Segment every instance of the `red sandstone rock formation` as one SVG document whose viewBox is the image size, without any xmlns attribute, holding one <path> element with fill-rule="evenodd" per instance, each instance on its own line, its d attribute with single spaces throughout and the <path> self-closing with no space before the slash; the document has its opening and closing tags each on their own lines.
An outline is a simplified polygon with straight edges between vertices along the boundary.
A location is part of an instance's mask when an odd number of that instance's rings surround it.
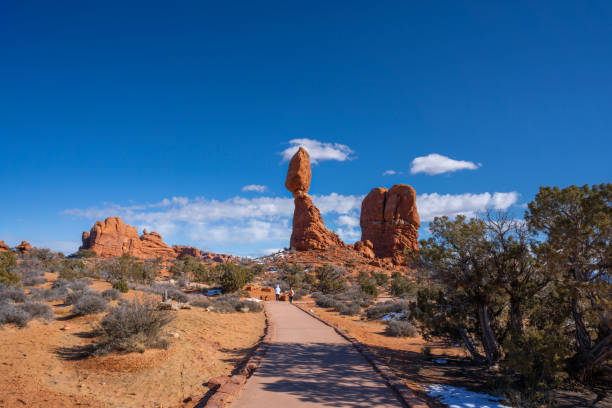
<svg viewBox="0 0 612 408">
<path fill-rule="evenodd" d="M 94 251 L 101 257 L 109 258 L 122 255 L 126 253 L 134 257 L 147 259 L 160 258 L 167 260 L 175 259 L 183 255 L 190 255 L 203 260 L 210 260 L 214 262 L 233 262 L 238 259 L 230 255 L 218 254 L 202 251 L 197 248 L 177 245 L 170 247 L 164 243 L 160 233 L 144 231 L 140 237 L 135 227 L 125 224 L 120 217 L 110 217 L 103 221 L 97 221 L 89 232 L 85 231 L 82 235 L 82 245 L 79 249 L 89 249 Z"/>
<path fill-rule="evenodd" d="M 285 186 L 293 194 L 295 206 L 293 220 L 293 228 L 290 243 L 290 247 L 297 250 L 326 249 L 331 246 L 344 246 L 342 240 L 333 232 L 327 229 L 321 217 L 320 212 L 313 203 L 310 196 L 307 193 L 310 186 L 311 177 L 310 158 L 308 153 L 302 146 L 290 160 Z"/>
<path fill-rule="evenodd" d="M 412 249 L 418 249 L 418 230 L 420 222 L 416 204 L 416 192 L 411 186 L 404 184 L 394 185 L 390 190 L 380 187 L 372 189 L 362 202 L 360 221 L 362 232 L 362 241 L 372 241 L 374 254 L 379 258 L 391 258 L 396 265 L 403 262 L 403 252 L 405 248 Z"/>
<path fill-rule="evenodd" d="M 162 240 L 161 236 L 155 232 L 149 233 L 145 231 L 141 237 L 138 236 L 138 232 L 135 227 L 125 224 L 121 218 L 117 217 L 109 217 L 103 222 L 98 220 L 89 232 L 83 232 L 82 237 L 82 245 L 80 249 L 89 249 L 95 251 L 99 256 L 107 258 L 111 257 L 120 256 L 126 253 L 132 256 L 140 258 L 155 258 L 160 257 L 165 259 L 177 257 L 174 250 L 168 247 Z"/>
<path fill-rule="evenodd" d="M 24 253 L 25 253 L 31 250 L 32 248 L 31 244 L 30 244 L 26 241 L 22 241 L 16 248 L 19 252 Z"/>
<path fill-rule="evenodd" d="M 4 241 L 0 241 L 0 252 L 10 252 L 11 250 L 11 249 Z"/>
<path fill-rule="evenodd" d="M 373 245 L 371 241 L 367 240 L 363 241 L 358 241 L 353 244 L 353 249 L 357 252 L 362 256 L 368 259 L 372 259 L 376 257 L 373 251 Z"/>
</svg>

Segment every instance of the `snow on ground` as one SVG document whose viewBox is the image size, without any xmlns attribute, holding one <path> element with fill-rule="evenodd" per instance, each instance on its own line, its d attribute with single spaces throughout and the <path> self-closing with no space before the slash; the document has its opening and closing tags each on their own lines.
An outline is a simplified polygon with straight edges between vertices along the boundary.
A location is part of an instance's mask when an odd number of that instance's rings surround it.
<svg viewBox="0 0 612 408">
<path fill-rule="evenodd" d="M 497 402 L 504 399 L 486 394 L 478 393 L 469 391 L 463 388 L 437 384 L 433 384 L 428 386 L 423 387 L 429 396 L 438 397 L 441 402 L 448 405 L 451 408 L 512 408 Z"/>
<path fill-rule="evenodd" d="M 382 321 L 385 322 L 402 319 L 404 317 L 404 313 L 400 313 L 392 312 L 382 317 Z"/>
</svg>

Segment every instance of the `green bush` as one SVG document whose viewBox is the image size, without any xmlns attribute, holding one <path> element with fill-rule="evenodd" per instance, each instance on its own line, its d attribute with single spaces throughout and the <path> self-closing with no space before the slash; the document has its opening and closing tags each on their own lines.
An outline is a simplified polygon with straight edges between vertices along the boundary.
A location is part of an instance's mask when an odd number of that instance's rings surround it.
<svg viewBox="0 0 612 408">
<path fill-rule="evenodd" d="M 80 249 L 75 253 L 74 252 L 73 257 L 78 258 L 93 258 L 97 257 L 97 253 L 93 250 L 89 249 Z"/>
<path fill-rule="evenodd" d="M 371 298 L 375 298 L 378 296 L 378 292 L 376 282 L 376 280 L 368 275 L 367 272 L 362 271 L 359 275 L 358 280 L 360 286 L 360 290 L 362 294 L 366 296 Z"/>
<path fill-rule="evenodd" d="M 20 279 L 18 275 L 8 270 L 12 267 L 16 265 L 16 260 L 14 255 L 10 252 L 0 252 L 0 284 L 13 285 L 19 283 Z"/>
<path fill-rule="evenodd" d="M 417 330 L 410 322 L 399 320 L 392 320 L 387 323 L 387 327 L 385 332 L 390 336 L 397 337 L 416 337 L 418 334 Z"/>
<path fill-rule="evenodd" d="M 417 289 L 417 285 L 409 280 L 404 276 L 398 272 L 397 272 L 392 275 L 392 281 L 390 291 L 390 293 L 394 296 L 413 295 Z"/>
<path fill-rule="evenodd" d="M 346 289 L 344 276 L 346 272 L 332 266 L 327 264 L 316 268 L 315 273 L 318 280 L 316 286 L 317 290 L 325 294 L 340 293 Z"/>
<path fill-rule="evenodd" d="M 139 302 L 141 301 L 127 302 L 125 301 L 111 310 L 102 320 L 97 328 L 96 332 L 99 336 L 99 340 L 94 345 L 93 354 L 98 355 L 106 354 L 112 351 L 124 352 L 144 352 L 148 347 L 163 348 L 168 347 L 168 341 L 162 337 L 162 330 L 174 319 L 169 311 L 160 311 L 156 309 L 156 303 L 152 301 Z"/>
<path fill-rule="evenodd" d="M 123 278 L 118 281 L 114 283 L 113 284 L 113 289 L 114 289 L 122 293 L 126 293 L 129 291 L 129 287 L 127 282 L 125 278 Z"/>
<path fill-rule="evenodd" d="M 387 274 L 380 272 L 374 272 L 373 271 L 372 276 L 375 280 L 377 285 L 379 286 L 383 286 L 387 285 L 389 279 Z"/>
<path fill-rule="evenodd" d="M 225 293 L 233 293 L 243 288 L 246 284 L 250 282 L 253 277 L 251 270 L 241 266 L 228 263 L 223 263 L 215 267 L 220 273 L 220 284 Z"/>
</svg>

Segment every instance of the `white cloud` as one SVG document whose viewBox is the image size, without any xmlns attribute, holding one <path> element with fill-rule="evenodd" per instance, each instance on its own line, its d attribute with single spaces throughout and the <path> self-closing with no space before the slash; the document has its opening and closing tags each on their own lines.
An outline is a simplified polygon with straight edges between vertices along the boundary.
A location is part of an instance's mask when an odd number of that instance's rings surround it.
<svg viewBox="0 0 612 408">
<path fill-rule="evenodd" d="M 421 220 L 425 222 L 433 220 L 434 217 L 447 215 L 452 218 L 460 214 L 470 217 L 474 217 L 477 213 L 490 209 L 505 210 L 517 202 L 520 195 L 516 192 L 503 193 L 497 192 L 492 194 L 487 192 L 479 194 L 468 194 L 470 193 L 455 195 L 447 194 L 443 195 L 436 193 L 417 195 L 417 207 Z"/>
<path fill-rule="evenodd" d="M 482 165 L 467 161 L 455 160 L 445 156 L 434 153 L 426 156 L 418 157 L 412 160 L 410 174 L 425 173 L 429 175 L 434 175 L 466 169 L 470 170 L 474 170 L 480 167 Z"/>
<path fill-rule="evenodd" d="M 342 215 L 337 218 L 336 224 L 345 226 L 350 227 L 357 227 L 360 225 L 360 221 L 358 217 L 354 216 L 344 215 Z"/>
<path fill-rule="evenodd" d="M 308 151 L 312 163 L 315 164 L 320 161 L 329 160 L 344 161 L 352 159 L 351 154 L 355 152 L 347 146 L 342 144 L 322 142 L 311 139 L 303 138 L 301 139 L 294 139 L 289 141 L 290 147 L 281 152 L 284 160 L 288 160 L 296 153 L 300 146 L 304 147 Z"/>
<path fill-rule="evenodd" d="M 263 185 L 262 185 L 250 184 L 252 185 L 247 185 L 242 188 L 243 193 L 244 192 L 251 191 L 260 193 L 264 193 L 267 189 L 267 186 Z"/>
<path fill-rule="evenodd" d="M 291 223 L 294 207 L 293 199 L 263 196 L 254 198 L 235 197 L 225 200 L 177 197 L 163 200 L 157 203 L 125 206 L 109 203 L 101 207 L 65 210 L 63 214 L 96 221 L 111 216 L 120 216 L 130 225 L 161 233 L 166 243 L 187 244 L 215 251 L 250 254 L 254 254 L 262 248 L 277 248 L 287 246 L 291 235 Z M 477 194 L 422 194 L 417 197 L 417 206 L 423 222 L 431 221 L 435 216 L 445 215 L 453 217 L 459 214 L 474 216 L 490 208 L 504 210 L 518 202 L 518 192 Z M 359 217 L 363 196 L 333 193 L 326 195 L 315 195 L 312 200 L 320 210 L 328 227 L 337 232 L 346 243 L 360 239 Z M 54 249 L 79 247 L 77 242 L 63 246 L 57 245 L 50 246 Z"/>
<path fill-rule="evenodd" d="M 391 169 L 389 170 L 384 171 L 382 175 L 384 176 L 391 175 L 395 175 L 398 173 L 394 170 Z"/>
</svg>

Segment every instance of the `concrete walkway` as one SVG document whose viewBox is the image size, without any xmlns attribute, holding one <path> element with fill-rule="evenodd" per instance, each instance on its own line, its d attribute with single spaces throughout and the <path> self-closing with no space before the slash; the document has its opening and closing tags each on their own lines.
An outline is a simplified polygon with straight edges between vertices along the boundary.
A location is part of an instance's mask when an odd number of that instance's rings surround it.
<svg viewBox="0 0 612 408">
<path fill-rule="evenodd" d="M 336 333 L 333 329 L 286 302 L 266 302 L 265 306 L 273 323 L 272 342 L 261 365 L 250 379 L 238 399 L 232 404 L 232 408 L 264 408 L 341 407 L 404 407 L 393 391 L 382 378 L 351 344 Z"/>
</svg>

